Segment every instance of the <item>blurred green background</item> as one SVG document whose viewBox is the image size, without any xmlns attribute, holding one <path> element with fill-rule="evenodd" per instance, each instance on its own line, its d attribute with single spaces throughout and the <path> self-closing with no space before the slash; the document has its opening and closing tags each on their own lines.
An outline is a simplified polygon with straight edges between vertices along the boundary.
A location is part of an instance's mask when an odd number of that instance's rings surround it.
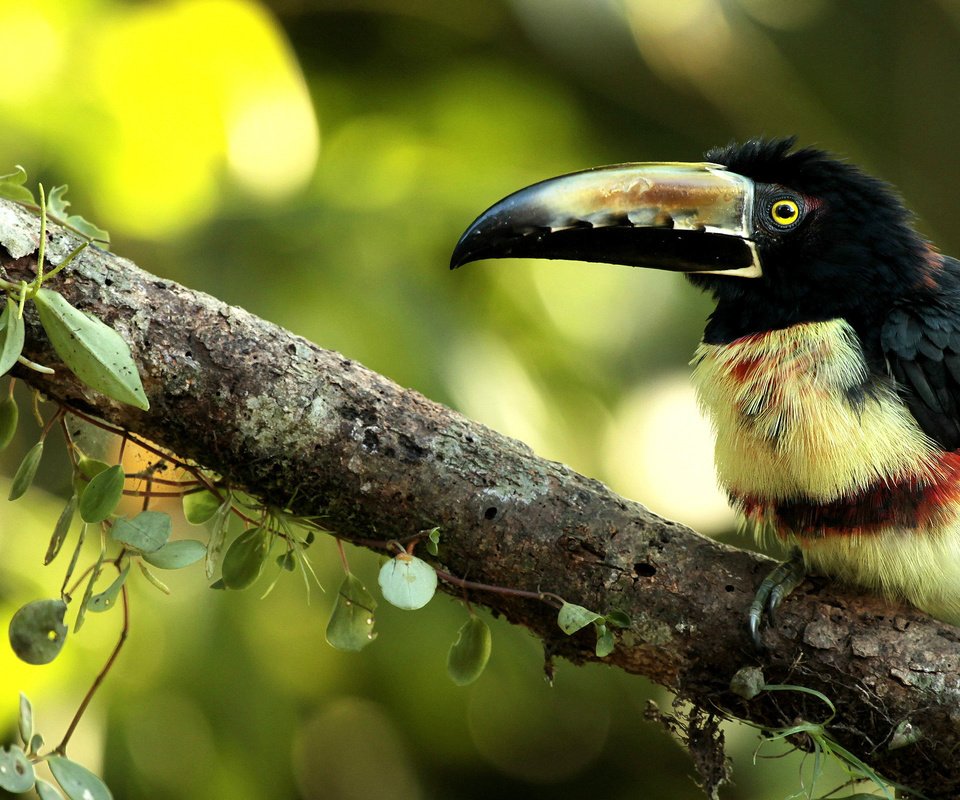
<svg viewBox="0 0 960 800">
<path fill-rule="evenodd" d="M 948 253 L 960 250 L 954 223 L 960 162 L 955 153 L 960 75 L 960 3 L 949 0 L 794 0 L 208 0 L 169 2 L 102 0 L 0 1 L 0 166 L 20 163 L 47 185 L 70 183 L 73 209 L 112 231 L 114 250 L 153 272 L 233 302 L 421 391 L 706 533 L 732 537 L 733 520 L 714 484 L 709 429 L 698 416 L 685 369 L 710 305 L 675 275 L 594 265 L 502 262 L 448 273 L 449 252 L 466 225 L 491 202 L 537 179 L 599 164 L 633 160 L 696 160 L 709 145 L 753 136 L 791 134 L 841 153 L 898 185 L 930 236 Z M 380 606 L 377 642 L 360 656 L 334 652 L 322 638 L 339 569 L 330 541 L 317 543 L 314 559 L 327 592 L 307 599 L 297 578 L 283 579 L 272 595 L 210 592 L 198 567 L 171 576 L 171 598 L 136 580 L 131 639 L 71 745 L 70 755 L 103 774 L 118 798 L 297 798 L 410 800 L 476 798 L 698 798 L 689 762 L 679 745 L 641 717 L 648 698 L 670 699 L 646 681 L 597 666 L 579 670 L 561 663 L 554 687 L 545 685 L 538 643 L 524 632 L 494 621 L 494 652 L 486 674 L 469 689 L 456 689 L 445 676 L 446 651 L 466 613 L 445 596 L 416 614 Z M 0 647 L 0 724 L 12 739 L 18 689 L 30 694 L 48 741 L 57 741 L 116 637 L 118 618 L 93 618 L 51 667 L 26 667 Z M 69 488 L 65 461 L 52 456 L 35 490 L 0 516 L 0 619 L 28 600 L 57 592 L 63 566 L 40 567 L 47 540 Z M 732 726 L 727 734 L 738 781 L 725 798 L 783 798 L 809 780 L 809 766 L 798 756 L 751 765 L 756 732 Z M 37 434 L 28 422 L 3 460 L 4 482 Z M 375 585 L 376 557 L 354 551 L 350 560 L 368 585 Z M 841 781 L 836 770 L 820 789 Z"/>
</svg>

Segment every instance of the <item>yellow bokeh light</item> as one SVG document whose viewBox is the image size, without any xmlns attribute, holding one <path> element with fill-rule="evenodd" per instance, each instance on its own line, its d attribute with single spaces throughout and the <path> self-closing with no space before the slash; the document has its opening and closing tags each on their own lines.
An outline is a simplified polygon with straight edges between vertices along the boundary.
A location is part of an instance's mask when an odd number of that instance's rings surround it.
<svg viewBox="0 0 960 800">
<path fill-rule="evenodd" d="M 619 492 L 643 503 L 656 513 L 691 526 L 703 533 L 712 534 L 728 530 L 735 525 L 735 517 L 718 485 L 713 462 L 714 437 L 710 424 L 700 411 L 687 373 L 678 373 L 672 376 L 639 388 L 625 400 L 615 414 L 607 435 L 605 451 L 605 468 L 610 485 Z"/>
<path fill-rule="evenodd" d="M 278 197 L 307 183 L 313 171 L 319 146 L 318 129 L 303 77 L 276 23 L 261 8 L 243 0 L 186 0 L 180 2 L 120 8 L 98 33 L 92 46 L 90 103 L 99 109 L 99 117 L 85 122 L 96 127 L 107 145 L 97 148 L 96 194 L 107 224 L 133 234 L 153 236 L 174 233 L 205 219 L 217 206 L 223 173 L 231 175 L 245 190 L 267 197 Z"/>
</svg>

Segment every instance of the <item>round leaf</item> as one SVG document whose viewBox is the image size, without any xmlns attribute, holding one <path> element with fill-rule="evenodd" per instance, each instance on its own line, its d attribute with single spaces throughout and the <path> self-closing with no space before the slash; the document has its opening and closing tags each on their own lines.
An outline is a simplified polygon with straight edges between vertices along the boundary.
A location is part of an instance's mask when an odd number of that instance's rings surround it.
<svg viewBox="0 0 960 800">
<path fill-rule="evenodd" d="M 113 525 L 111 532 L 112 538 L 137 550 L 144 554 L 152 553 L 160 549 L 168 541 L 172 528 L 172 520 L 166 512 L 144 511 L 131 518 L 118 519 Z"/>
<path fill-rule="evenodd" d="M 560 627 L 565 633 L 569 635 L 594 622 L 603 620 L 603 617 L 595 612 L 578 605 L 565 602 L 559 612 L 558 617 L 558 623 Z"/>
<path fill-rule="evenodd" d="M 404 610 L 416 610 L 426 605 L 434 595 L 437 585 L 437 576 L 435 570 L 423 560 L 405 553 L 402 553 L 390 561 L 386 562 L 380 570 L 378 581 L 384 598 L 393 605 Z"/>
<path fill-rule="evenodd" d="M 35 776 L 33 767 L 20 747 L 14 745 L 8 747 L 0 748 L 0 788 L 15 793 L 22 793 L 30 790 L 35 785 Z"/>
<path fill-rule="evenodd" d="M 225 586 L 230 589 L 239 590 L 247 588 L 259 577 L 269 550 L 269 539 L 267 530 L 259 528 L 252 528 L 243 532 L 231 543 L 224 556 L 222 567 L 222 576 Z"/>
<path fill-rule="evenodd" d="M 340 586 L 334 608 L 326 630 L 326 639 L 329 644 L 339 650 L 354 652 L 360 651 L 374 640 L 377 635 L 373 630 L 374 620 L 374 613 L 377 603 L 358 578 L 348 572 Z"/>
<path fill-rule="evenodd" d="M 458 637 L 448 652 L 447 666 L 448 674 L 456 685 L 465 686 L 476 680 L 482 673 L 489 659 L 492 645 L 492 638 L 489 628 L 483 620 L 476 616 L 471 616 L 459 630 Z"/>
<path fill-rule="evenodd" d="M 612 633 L 605 624 L 597 624 L 597 642 L 595 648 L 596 655 L 601 658 L 608 656 L 615 650 L 615 640 Z"/>
<path fill-rule="evenodd" d="M 202 525 L 211 519 L 217 511 L 223 501 L 210 491 L 205 489 L 200 491 L 184 494 L 182 498 L 183 513 L 188 522 L 193 525 Z"/>
<path fill-rule="evenodd" d="M 23 606 L 15 613 L 9 624 L 9 637 L 12 649 L 19 658 L 27 663 L 37 665 L 49 663 L 58 655 L 64 644 L 67 634 L 67 628 L 63 621 L 67 606 L 61 599 L 34 601 Z"/>
<path fill-rule="evenodd" d="M 107 519 L 116 509 L 121 499 L 125 481 L 124 467 L 118 463 L 95 475 L 83 491 L 79 501 L 79 510 L 81 518 L 87 523 L 98 523 Z"/>
<path fill-rule="evenodd" d="M 19 498 L 28 490 L 34 479 L 43 453 L 43 440 L 39 440 L 25 455 L 18 468 L 11 483 L 9 500 L 15 500 Z"/>
<path fill-rule="evenodd" d="M 183 540 L 170 541 L 154 552 L 144 554 L 144 559 L 152 565 L 161 569 L 180 569 L 196 562 L 203 558 L 206 553 L 206 547 L 203 543 L 196 540 L 187 539 Z"/>
<path fill-rule="evenodd" d="M 0 451 L 5 450 L 12 440 L 18 427 L 19 411 L 16 401 L 12 396 L 8 395 L 0 401 Z"/>
<path fill-rule="evenodd" d="M 127 344 L 117 332 L 98 319 L 76 309 L 61 295 L 53 290 L 41 288 L 34 297 L 41 323 L 54 349 L 62 360 L 84 383 L 109 397 L 144 410 L 149 408 L 137 368 Z"/>
<path fill-rule="evenodd" d="M 104 783 L 94 774 L 80 765 L 62 756 L 52 756 L 46 760 L 51 771 L 65 793 L 70 800 L 112 800 L 112 795 Z"/>
<path fill-rule="evenodd" d="M 85 481 L 89 482 L 97 475 L 111 467 L 111 465 L 104 461 L 86 456 L 81 456 L 78 461 L 77 466 L 77 470 Z"/>
</svg>

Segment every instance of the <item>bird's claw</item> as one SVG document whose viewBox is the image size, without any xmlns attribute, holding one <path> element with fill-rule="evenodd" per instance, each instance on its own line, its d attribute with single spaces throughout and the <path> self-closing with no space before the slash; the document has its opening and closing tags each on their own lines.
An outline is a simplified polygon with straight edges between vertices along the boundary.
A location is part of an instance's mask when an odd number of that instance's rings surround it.
<svg viewBox="0 0 960 800">
<path fill-rule="evenodd" d="M 801 551 L 795 548 L 787 560 L 777 565 L 762 581 L 749 608 L 748 617 L 748 624 L 750 635 L 757 649 L 763 649 L 760 633 L 760 621 L 765 612 L 772 623 L 775 612 L 781 603 L 805 578 L 806 570 Z"/>
</svg>

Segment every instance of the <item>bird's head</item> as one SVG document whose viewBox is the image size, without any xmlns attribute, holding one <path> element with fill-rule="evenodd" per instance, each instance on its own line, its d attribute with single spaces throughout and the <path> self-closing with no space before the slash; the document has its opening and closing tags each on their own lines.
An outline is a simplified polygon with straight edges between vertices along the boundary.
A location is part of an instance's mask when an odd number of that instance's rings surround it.
<svg viewBox="0 0 960 800">
<path fill-rule="evenodd" d="M 844 317 L 857 329 L 868 327 L 898 299 L 934 281 L 937 259 L 910 224 L 910 214 L 888 185 L 817 149 L 793 150 L 793 139 L 733 144 L 708 151 L 705 163 L 638 163 L 595 169 L 550 179 L 514 193 L 485 211 L 463 234 L 452 257 L 451 267 L 486 258 L 547 258 L 623 264 L 679 271 L 716 297 L 717 307 L 705 334 L 709 341 L 729 341 L 739 336 L 804 322 Z"/>
</svg>

